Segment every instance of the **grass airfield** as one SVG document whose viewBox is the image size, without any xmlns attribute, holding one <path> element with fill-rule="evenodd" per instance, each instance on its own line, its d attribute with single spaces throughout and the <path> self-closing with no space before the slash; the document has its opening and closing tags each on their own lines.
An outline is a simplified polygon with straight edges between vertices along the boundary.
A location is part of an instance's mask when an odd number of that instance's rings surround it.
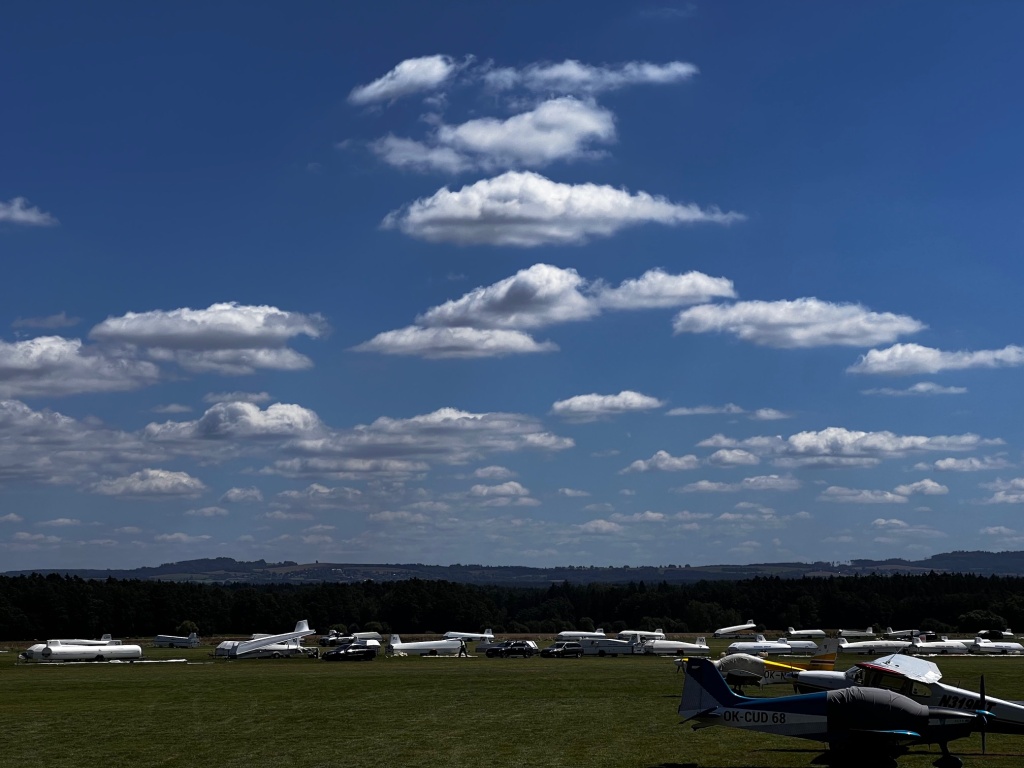
<svg viewBox="0 0 1024 768">
<path fill-rule="evenodd" d="M 142 643 L 147 660 L 186 658 L 189 664 L 92 664 L 58 665 L 15 663 L 26 643 L 0 643 L 0 693 L 0 766 L 154 766 L 215 768 L 413 766 L 608 768 L 783 768 L 808 766 L 822 750 L 814 742 L 714 728 L 693 732 L 676 714 L 683 679 L 671 659 L 647 657 L 562 659 L 383 658 L 367 663 L 326 663 L 307 659 L 212 661 L 212 645 L 188 651 L 150 648 Z M 984 672 L 988 694 L 1010 700 L 1024 700 L 1024 657 L 936 657 L 945 682 L 976 690 Z M 1017 768 L 1024 763 L 1024 737 L 988 735 L 988 754 L 982 758 L 978 734 L 950 745 L 969 767 Z M 930 766 L 939 749 L 920 747 L 899 760 L 905 768 Z M 839 669 L 870 657 L 840 656 Z M 772 686 L 763 692 L 782 696 L 792 691 L 788 686 Z M 711 641 L 716 654 L 728 641 Z"/>
</svg>

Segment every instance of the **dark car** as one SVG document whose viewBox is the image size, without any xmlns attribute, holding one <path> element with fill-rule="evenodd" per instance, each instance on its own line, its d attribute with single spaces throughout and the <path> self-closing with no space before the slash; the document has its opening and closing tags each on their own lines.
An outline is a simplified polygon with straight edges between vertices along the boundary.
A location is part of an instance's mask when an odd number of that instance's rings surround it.
<svg viewBox="0 0 1024 768">
<path fill-rule="evenodd" d="M 509 640 L 496 647 L 489 648 L 486 652 L 486 656 L 490 658 L 498 657 L 506 658 L 517 656 L 528 658 L 538 653 L 537 645 L 533 641 L 519 640 Z"/>
<path fill-rule="evenodd" d="M 578 658 L 582 657 L 583 653 L 582 645 L 576 641 L 558 641 L 540 651 L 542 657 L 557 658 Z"/>
<path fill-rule="evenodd" d="M 335 648 L 322 654 L 320 658 L 325 661 L 372 661 L 377 655 L 378 647 L 366 646 L 353 643 L 347 645 Z"/>
</svg>

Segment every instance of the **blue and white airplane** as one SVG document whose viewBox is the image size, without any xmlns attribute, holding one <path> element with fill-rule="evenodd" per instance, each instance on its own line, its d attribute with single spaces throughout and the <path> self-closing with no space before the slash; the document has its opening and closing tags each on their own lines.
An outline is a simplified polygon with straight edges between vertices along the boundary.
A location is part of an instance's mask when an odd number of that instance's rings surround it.
<svg viewBox="0 0 1024 768">
<path fill-rule="evenodd" d="M 943 754 L 932 764 L 939 768 L 961 768 L 963 762 L 949 752 L 947 743 L 985 729 L 985 697 L 980 698 L 978 711 L 967 711 L 926 706 L 892 691 L 860 687 L 774 698 L 750 698 L 738 695 L 731 690 L 720 672 L 710 660 L 694 658 L 686 660 L 684 689 L 678 711 L 684 722 L 694 720 L 694 730 L 715 725 L 819 741 L 828 744 L 830 762 L 834 765 L 841 761 L 849 765 L 894 766 L 897 758 L 914 745 L 939 744 Z"/>
</svg>

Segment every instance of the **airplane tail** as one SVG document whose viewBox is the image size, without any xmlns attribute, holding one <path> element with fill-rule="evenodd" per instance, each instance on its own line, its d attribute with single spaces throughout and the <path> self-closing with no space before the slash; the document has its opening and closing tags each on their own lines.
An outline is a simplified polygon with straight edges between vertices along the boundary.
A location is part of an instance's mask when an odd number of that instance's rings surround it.
<svg viewBox="0 0 1024 768">
<path fill-rule="evenodd" d="M 102 635 L 101 640 L 104 641 L 110 641 L 112 640 L 112 636 L 110 633 L 106 633 Z"/>
<path fill-rule="evenodd" d="M 841 641 L 833 638 L 825 638 L 818 647 L 819 651 L 808 660 L 808 669 L 812 670 L 833 671 L 837 659 L 838 649 Z"/>
<path fill-rule="evenodd" d="M 702 646 L 706 646 L 707 645 L 706 638 L 705 636 L 701 636 L 697 638 L 696 639 L 696 645 Z"/>
<path fill-rule="evenodd" d="M 792 635 L 796 632 L 795 628 L 791 626 L 790 626 L 788 627 L 787 628 L 787 634 Z"/>
<path fill-rule="evenodd" d="M 294 632 L 309 632 L 308 620 L 301 620 L 297 622 Z"/>
<path fill-rule="evenodd" d="M 745 700 L 730 689 L 722 675 L 711 660 L 700 658 L 689 658 L 684 660 L 685 678 L 681 701 L 677 713 L 686 721 L 710 712 L 721 706 L 733 706 Z"/>
</svg>

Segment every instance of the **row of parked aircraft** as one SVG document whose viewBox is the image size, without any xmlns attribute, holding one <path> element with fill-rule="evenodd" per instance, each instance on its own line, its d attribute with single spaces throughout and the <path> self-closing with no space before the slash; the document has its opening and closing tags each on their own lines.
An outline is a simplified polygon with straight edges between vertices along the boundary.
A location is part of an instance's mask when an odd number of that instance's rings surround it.
<svg viewBox="0 0 1024 768">
<path fill-rule="evenodd" d="M 976 637 L 972 643 L 947 638 L 927 639 L 915 630 L 894 631 L 889 627 L 884 634 L 891 639 L 877 639 L 870 627 L 864 630 L 839 630 L 837 640 L 824 640 L 820 647 L 816 641 L 825 638 L 826 633 L 819 629 L 796 630 L 789 626 L 786 636 L 772 641 L 754 633 L 752 640 L 738 641 L 728 647 L 726 654 L 749 654 L 773 656 L 814 655 L 828 652 L 875 654 L 899 652 L 928 654 L 967 653 L 1024 654 L 1024 646 L 1016 642 Z M 558 633 L 557 641 L 578 641 L 587 655 L 647 654 L 679 656 L 706 656 L 712 653 L 703 636 L 694 643 L 667 639 L 663 630 L 625 630 L 612 637 L 600 628 L 592 631 L 567 630 Z M 383 647 L 389 654 L 426 655 L 455 655 L 466 652 L 466 642 L 477 641 L 477 653 L 497 646 L 491 628 L 481 632 L 447 632 L 438 640 L 403 642 L 396 633 L 384 647 L 382 636 L 374 631 L 344 636 L 333 630 L 319 641 L 321 646 L 351 646 L 362 655 L 375 654 Z M 34 645 L 21 654 L 22 659 L 37 661 L 135 660 L 142 657 L 141 646 L 127 645 L 105 634 L 100 640 L 62 639 Z M 302 639 L 315 633 L 304 619 L 292 631 L 273 635 L 255 633 L 249 640 L 226 640 L 216 647 L 214 656 L 230 659 L 298 656 L 319 656 L 319 649 L 302 645 Z M 199 646 L 199 638 L 193 633 L 188 636 L 158 635 L 153 642 L 158 647 L 194 648 Z M 715 638 L 748 637 L 757 625 L 751 621 L 744 624 L 721 628 L 714 633 Z M 849 640 L 858 637 L 869 637 L 864 640 Z"/>
</svg>

